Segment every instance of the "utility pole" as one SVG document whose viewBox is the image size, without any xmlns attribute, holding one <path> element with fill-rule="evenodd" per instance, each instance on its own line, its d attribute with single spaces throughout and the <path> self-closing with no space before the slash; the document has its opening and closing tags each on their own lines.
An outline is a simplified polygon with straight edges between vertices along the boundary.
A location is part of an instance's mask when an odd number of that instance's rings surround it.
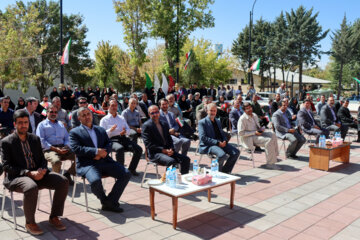
<svg viewBox="0 0 360 240">
<path fill-rule="evenodd" d="M 62 22 L 63 18 L 62 4 L 62 0 L 60 0 L 60 56 L 62 56 L 63 52 L 63 21 Z M 62 64 L 60 64 L 60 81 L 62 85 L 64 82 L 64 68 Z"/>
<path fill-rule="evenodd" d="M 252 71 L 250 71 L 251 63 L 251 34 L 252 30 L 253 16 L 254 7 L 257 0 L 255 0 L 253 4 L 252 9 L 250 12 L 249 29 L 249 41 L 248 58 L 248 70 L 249 68 L 248 76 L 248 80 L 251 86 L 252 85 L 253 85 Z"/>
<path fill-rule="evenodd" d="M 179 81 L 179 51 L 180 51 L 179 46 L 179 20 L 180 4 L 181 4 L 180 1 L 182 0 L 178 0 L 177 9 L 177 48 L 176 65 L 176 83 L 180 82 Z"/>
</svg>

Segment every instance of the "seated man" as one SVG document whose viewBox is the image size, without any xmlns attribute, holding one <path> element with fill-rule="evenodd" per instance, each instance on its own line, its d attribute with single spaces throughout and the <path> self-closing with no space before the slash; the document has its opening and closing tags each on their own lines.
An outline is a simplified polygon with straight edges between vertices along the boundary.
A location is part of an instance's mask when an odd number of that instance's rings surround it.
<svg viewBox="0 0 360 240">
<path fill-rule="evenodd" d="M 319 116 L 320 115 L 321 109 L 322 107 L 326 105 L 326 102 L 325 95 L 321 95 L 320 100 L 317 104 L 316 107 L 316 112 Z"/>
<path fill-rule="evenodd" d="M 69 180 L 69 184 L 71 185 L 75 184 L 71 178 L 70 174 L 74 176 L 76 174 L 75 167 L 75 154 L 70 150 L 69 141 L 69 136 L 67 131 L 65 127 L 62 122 L 57 120 L 58 108 L 54 105 L 49 105 L 47 109 L 47 119 L 39 123 L 36 131 L 36 135 L 40 137 L 41 144 L 44 152 L 45 159 L 52 164 L 52 172 L 60 173 L 61 169 L 62 161 L 67 160 L 71 160 L 72 164 L 70 168 L 63 175 Z"/>
<path fill-rule="evenodd" d="M 130 139 L 136 143 L 137 143 L 137 138 L 141 136 L 141 127 L 142 123 L 141 119 L 140 114 L 136 108 L 137 104 L 137 100 L 134 98 L 130 98 L 129 101 L 129 105 L 127 109 L 126 109 L 122 112 L 122 116 L 126 121 L 130 129 L 129 135 Z"/>
<path fill-rule="evenodd" d="M 9 108 L 10 98 L 9 96 L 6 96 L 2 98 L 0 112 L 0 122 L 1 134 L 6 135 L 10 134 L 14 129 L 13 120 L 13 116 L 14 112 L 13 109 L 11 109 Z"/>
<path fill-rule="evenodd" d="M 120 206 L 119 199 L 128 183 L 131 176 L 131 173 L 119 163 L 114 161 L 109 155 L 111 151 L 111 142 L 107 135 L 105 130 L 101 127 L 93 125 L 93 117 L 90 110 L 84 107 L 78 108 L 78 117 L 81 123 L 80 127 L 73 128 L 70 132 L 70 147 L 77 157 L 76 163 L 77 161 L 76 170 L 78 175 L 83 176 L 89 181 L 92 191 L 101 202 L 103 211 L 123 212 L 123 210 Z M 101 180 L 102 176 L 107 176 L 114 177 L 116 180 L 110 193 L 106 197 Z"/>
<path fill-rule="evenodd" d="M 199 121 L 207 116 L 207 105 L 212 102 L 211 101 L 206 95 L 205 97 L 204 95 L 203 100 L 202 104 L 201 104 L 196 107 L 200 109 L 197 111 L 196 112 L 196 119 L 198 123 Z M 199 107 L 200 105 L 201 107 L 201 108 Z"/>
<path fill-rule="evenodd" d="M 228 143 L 227 135 L 226 134 L 221 127 L 220 120 L 216 119 L 217 107 L 215 103 L 210 103 L 207 107 L 208 115 L 207 117 L 199 121 L 198 125 L 200 142 L 199 151 L 202 154 L 214 154 L 218 158 L 219 164 L 219 171 L 230 174 L 240 154 L 239 150 Z M 229 156 L 228 158 L 227 153 Z"/>
<path fill-rule="evenodd" d="M 279 155 L 278 148 L 277 139 L 274 133 L 268 132 L 264 132 L 264 127 L 261 127 L 259 123 L 258 118 L 256 114 L 252 112 L 252 106 L 248 103 L 244 103 L 244 109 L 245 113 L 240 118 L 238 122 L 238 132 L 241 137 L 242 142 L 247 149 L 252 149 L 256 146 L 261 146 L 265 147 L 265 152 L 267 161 L 266 168 L 271 169 L 278 170 L 281 168 L 275 164 L 277 161 L 277 156 Z"/>
<path fill-rule="evenodd" d="M 238 121 L 241 116 L 244 112 L 243 111 L 240 107 L 240 102 L 237 100 L 235 100 L 233 104 L 233 107 L 229 114 L 229 118 L 231 123 L 233 133 L 237 133 L 238 132 L 237 129 Z"/>
<path fill-rule="evenodd" d="M 68 180 L 63 176 L 54 172 L 50 172 L 47 168 L 47 164 L 42 151 L 40 139 L 34 134 L 28 133 L 29 123 L 29 115 L 25 109 L 19 109 L 14 114 L 14 118 L 15 132 L 5 138 L 1 142 L 1 154 L 4 170 L 7 174 L 5 175 L 4 182 L 5 187 L 12 191 L 23 193 L 23 207 L 26 222 L 25 227 L 28 232 L 33 235 L 39 235 L 44 233 L 35 222 L 35 215 L 39 189 L 44 188 L 55 190 L 53 202 L 50 214 L 49 222 L 58 230 L 65 230 L 66 228 L 59 219 L 58 217 L 63 215 L 64 205 L 68 192 Z"/>
<path fill-rule="evenodd" d="M 54 97 L 52 100 L 52 105 L 56 107 L 57 107 L 58 111 L 57 118 L 57 120 L 62 122 L 65 128 L 69 130 L 71 129 L 71 122 L 69 118 L 68 114 L 66 110 L 62 108 L 60 98 L 58 97 Z"/>
<path fill-rule="evenodd" d="M 290 159 L 297 159 L 296 153 L 299 151 L 302 146 L 306 141 L 305 137 L 300 134 L 297 128 L 293 126 L 287 114 L 287 106 L 286 98 L 285 98 L 281 101 L 281 105 L 279 109 L 273 114 L 272 119 L 277 137 L 281 139 L 289 140 L 291 142 L 290 143 L 286 151 L 286 157 Z"/>
<path fill-rule="evenodd" d="M 142 137 L 148 153 L 150 160 L 164 166 L 174 166 L 180 163 L 181 169 L 181 174 L 187 174 L 189 171 L 190 162 L 190 158 L 181 154 L 179 154 L 174 151 L 174 147 L 172 139 L 169 133 L 169 129 L 168 125 L 164 122 L 160 121 L 160 113 L 158 107 L 155 105 L 151 105 L 148 110 L 149 110 L 150 119 L 143 124 L 142 128 Z"/>
<path fill-rule="evenodd" d="M 329 97 L 328 100 L 327 104 L 321 108 L 320 115 L 321 123 L 322 127 L 330 131 L 339 132 L 341 132 L 341 138 L 345 139 L 348 130 L 348 126 L 341 124 L 340 119 L 337 118 L 336 112 L 334 106 L 335 101 L 333 97 Z"/>
<path fill-rule="evenodd" d="M 36 134 L 36 129 L 38 125 L 42 120 L 42 118 L 40 114 L 35 111 L 38 105 L 38 101 L 37 99 L 33 97 L 30 97 L 25 100 L 25 109 L 29 115 L 30 127 L 29 125 L 28 132 Z"/>
<path fill-rule="evenodd" d="M 279 93 L 278 92 L 275 96 L 275 100 L 273 101 L 271 105 L 271 109 L 272 113 L 276 112 L 278 109 L 280 105 L 280 103 L 281 97 Z"/>
<path fill-rule="evenodd" d="M 354 142 L 360 142 L 360 127 L 358 122 L 356 118 L 352 117 L 348 108 L 349 102 L 349 101 L 350 100 L 346 99 L 343 104 L 340 108 L 337 113 L 337 116 L 340 120 L 342 125 L 344 125 L 348 127 L 355 128 L 358 132 L 358 137 L 356 141 Z"/>
<path fill-rule="evenodd" d="M 124 118 L 117 113 L 118 108 L 118 104 L 116 99 L 110 99 L 109 114 L 103 117 L 100 122 L 100 126 L 106 130 L 107 134 L 110 139 L 112 143 L 112 148 L 116 153 L 116 161 L 123 165 L 125 161 L 124 152 L 131 152 L 133 153 L 131 162 L 128 169 L 134 177 L 140 175 L 136 171 L 142 152 L 142 148 L 136 143 L 130 140 L 126 135 L 129 135 L 130 129 L 126 122 Z"/>
<path fill-rule="evenodd" d="M 173 141 L 175 152 L 179 153 L 180 149 L 182 150 L 181 153 L 182 155 L 187 156 L 187 153 L 190 147 L 191 143 L 190 139 L 189 139 L 184 136 L 179 132 L 179 128 L 180 128 L 178 124 L 175 120 L 173 113 L 169 112 L 168 109 L 168 101 L 165 99 L 161 99 L 159 102 L 161 110 L 160 111 L 160 121 L 162 121 L 168 124 L 169 130 L 169 134 L 170 134 Z"/>
<path fill-rule="evenodd" d="M 300 109 L 297 115 L 298 123 L 302 130 L 307 134 L 312 135 L 316 135 L 316 143 L 318 143 L 321 135 L 325 135 L 327 139 L 329 136 L 329 131 L 326 129 L 320 127 L 315 120 L 312 113 L 310 100 L 306 99 L 305 101 L 304 99 L 304 107 L 300 108 Z"/>
</svg>

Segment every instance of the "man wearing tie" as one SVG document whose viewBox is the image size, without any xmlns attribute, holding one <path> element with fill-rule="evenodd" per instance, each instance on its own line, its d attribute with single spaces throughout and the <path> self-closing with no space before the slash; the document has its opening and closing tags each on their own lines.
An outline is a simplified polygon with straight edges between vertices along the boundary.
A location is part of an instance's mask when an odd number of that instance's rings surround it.
<svg viewBox="0 0 360 240">
<path fill-rule="evenodd" d="M 318 144 L 320 135 L 325 135 L 327 139 L 329 135 L 329 131 L 326 129 L 322 128 L 318 125 L 314 119 L 313 114 L 312 116 L 311 104 L 309 99 L 305 99 L 307 100 L 304 100 L 304 107 L 300 109 L 297 115 L 298 123 L 298 124 L 305 133 L 311 135 L 316 135 L 316 144 L 317 142 Z"/>
</svg>

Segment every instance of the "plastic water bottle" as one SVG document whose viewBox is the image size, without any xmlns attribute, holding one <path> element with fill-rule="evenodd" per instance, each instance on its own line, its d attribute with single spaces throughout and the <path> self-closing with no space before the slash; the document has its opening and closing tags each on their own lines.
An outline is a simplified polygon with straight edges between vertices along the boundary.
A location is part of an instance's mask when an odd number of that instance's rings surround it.
<svg viewBox="0 0 360 240">
<path fill-rule="evenodd" d="M 169 186 L 173 188 L 177 187 L 176 186 L 176 172 L 175 168 L 173 168 L 170 170 L 169 177 Z"/>
<path fill-rule="evenodd" d="M 171 171 L 170 168 L 167 168 L 166 175 L 166 185 L 169 186 L 170 186 L 170 175 Z"/>
<path fill-rule="evenodd" d="M 218 159 L 216 159 L 215 162 L 214 171 L 215 169 L 214 174 L 215 172 L 214 177 L 217 177 L 219 172 L 219 166 Z"/>
<path fill-rule="evenodd" d="M 325 148 L 326 144 L 326 139 L 324 135 L 321 135 L 319 141 L 319 147 L 324 148 Z"/>
<path fill-rule="evenodd" d="M 193 174 L 194 176 L 198 175 L 199 165 L 197 160 L 194 160 L 193 165 Z"/>
<path fill-rule="evenodd" d="M 214 178 L 216 175 L 216 160 L 214 160 L 216 159 L 212 160 L 211 165 L 211 174 Z"/>
<path fill-rule="evenodd" d="M 341 138 L 340 132 L 336 132 L 336 136 L 335 134 L 336 138 L 336 140 L 340 140 Z"/>
</svg>

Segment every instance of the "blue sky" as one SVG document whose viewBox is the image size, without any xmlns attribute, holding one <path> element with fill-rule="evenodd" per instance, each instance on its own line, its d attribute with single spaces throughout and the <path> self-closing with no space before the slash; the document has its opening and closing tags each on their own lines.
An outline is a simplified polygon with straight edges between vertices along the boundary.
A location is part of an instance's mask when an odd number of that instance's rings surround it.
<svg viewBox="0 0 360 240">
<path fill-rule="evenodd" d="M 254 22 L 261 17 L 266 20 L 273 21 L 282 11 L 286 12 L 296 8 L 302 5 L 309 9 L 313 7 L 315 12 L 319 12 L 318 21 L 324 30 L 329 29 L 333 31 L 339 28 L 341 22 L 345 13 L 349 22 L 354 22 L 359 16 L 360 2 L 357 0 L 345 0 L 341 1 L 335 0 L 257 0 L 254 10 Z M 91 56 L 93 57 L 98 42 L 102 40 L 109 41 L 113 44 L 118 44 L 121 48 L 126 49 L 126 45 L 123 42 L 123 35 L 121 23 L 117 22 L 112 0 L 63 0 L 64 14 L 79 13 L 85 18 L 85 23 L 89 30 L 87 35 L 87 39 L 90 43 Z M 190 35 L 196 38 L 204 38 L 210 40 L 214 43 L 220 43 L 224 45 L 224 48 L 231 48 L 232 43 L 239 33 L 249 22 L 249 14 L 254 0 L 215 0 L 215 4 L 211 6 L 215 20 L 215 27 L 210 29 L 198 30 Z M 324 52 L 331 48 L 331 32 L 321 43 L 321 47 Z M 0 9 L 4 10 L 7 5 L 16 3 L 16 0 L 0 0 Z M 162 41 L 149 39 L 147 44 L 151 48 L 162 43 Z M 322 57 L 320 64 L 321 68 L 325 66 L 328 59 L 327 55 Z"/>
</svg>

